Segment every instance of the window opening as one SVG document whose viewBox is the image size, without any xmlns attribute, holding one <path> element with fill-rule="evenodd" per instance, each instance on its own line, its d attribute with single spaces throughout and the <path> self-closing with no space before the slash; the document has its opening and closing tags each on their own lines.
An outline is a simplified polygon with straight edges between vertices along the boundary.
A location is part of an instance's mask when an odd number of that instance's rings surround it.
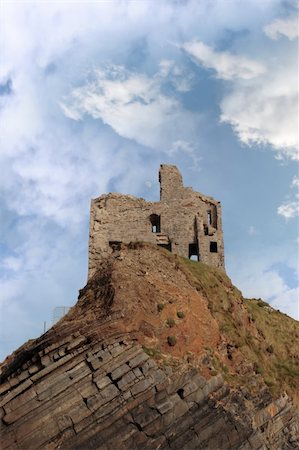
<svg viewBox="0 0 299 450">
<path fill-rule="evenodd" d="M 208 225 L 211 225 L 212 223 L 212 214 L 211 210 L 208 210 L 207 213 Z"/>
<path fill-rule="evenodd" d="M 204 227 L 204 235 L 208 235 L 208 228 L 205 224 Z"/>
<path fill-rule="evenodd" d="M 112 249 L 114 251 L 119 251 L 121 248 L 121 241 L 109 241 L 109 245 Z"/>
<path fill-rule="evenodd" d="M 218 251 L 217 244 L 217 242 L 215 242 L 211 241 L 210 244 L 210 252 L 215 253 L 219 252 Z"/>
<path fill-rule="evenodd" d="M 189 246 L 189 259 L 195 261 L 199 261 L 199 256 L 198 245 L 195 243 L 190 243 Z"/>
<path fill-rule="evenodd" d="M 157 244 L 158 246 L 166 249 L 171 252 L 172 252 L 172 248 L 171 243 L 167 243 L 169 244 Z"/>
<path fill-rule="evenodd" d="M 160 233 L 161 231 L 160 216 L 155 214 L 153 214 L 150 216 L 150 220 L 153 234 L 154 233 Z"/>
</svg>

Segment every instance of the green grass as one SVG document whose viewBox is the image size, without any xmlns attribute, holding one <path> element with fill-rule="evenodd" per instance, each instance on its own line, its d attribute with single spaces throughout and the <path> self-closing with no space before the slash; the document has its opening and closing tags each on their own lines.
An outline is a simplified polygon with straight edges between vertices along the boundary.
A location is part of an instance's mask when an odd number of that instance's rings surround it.
<svg viewBox="0 0 299 450">
<path fill-rule="evenodd" d="M 174 319 L 172 318 L 167 318 L 166 322 L 169 327 L 171 328 L 175 326 L 175 324 L 176 324 Z"/>
<path fill-rule="evenodd" d="M 164 309 L 165 305 L 166 304 L 160 303 L 157 305 L 157 309 L 159 313 L 160 312 Z"/>
<path fill-rule="evenodd" d="M 172 335 L 173 336 L 168 336 L 167 339 L 168 345 L 171 346 L 175 346 L 175 345 L 177 341 L 176 337 Z"/>
<path fill-rule="evenodd" d="M 143 351 L 151 357 L 155 359 L 160 359 L 162 357 L 161 352 L 159 349 L 155 348 L 147 347 L 143 346 Z"/>
<path fill-rule="evenodd" d="M 283 390 L 292 391 L 299 390 L 299 359 L 295 349 L 299 349 L 299 323 L 285 314 L 275 310 L 262 299 L 245 299 L 237 288 L 233 286 L 229 278 L 221 271 L 199 262 L 195 262 L 180 257 L 181 267 L 189 281 L 207 301 L 208 308 L 217 321 L 221 333 L 231 345 L 235 346 L 247 361 L 253 365 L 256 376 L 262 376 L 272 393 L 277 394 Z M 250 385 L 250 377 L 254 376 L 250 371 L 246 374 L 242 375 L 233 374 L 232 378 L 218 357 L 214 355 L 213 365 L 218 370 L 223 373 L 226 379 L 233 383 L 241 383 Z"/>
</svg>

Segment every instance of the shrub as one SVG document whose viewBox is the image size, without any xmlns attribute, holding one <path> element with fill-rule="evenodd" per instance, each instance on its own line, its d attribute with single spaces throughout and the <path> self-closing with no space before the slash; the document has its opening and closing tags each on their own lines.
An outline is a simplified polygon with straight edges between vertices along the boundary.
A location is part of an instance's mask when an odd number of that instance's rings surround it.
<svg viewBox="0 0 299 450">
<path fill-rule="evenodd" d="M 150 357 L 154 358 L 159 359 L 161 358 L 161 354 L 160 350 L 156 348 L 152 348 L 143 346 L 143 348 L 144 352 L 150 356 Z"/>
<path fill-rule="evenodd" d="M 262 300 L 263 299 L 258 299 L 257 304 L 259 307 L 263 307 L 267 306 L 267 303 Z"/>
<path fill-rule="evenodd" d="M 169 336 L 168 335 L 167 340 L 169 346 L 173 346 L 175 345 L 177 341 L 175 336 Z"/>
<path fill-rule="evenodd" d="M 178 311 L 177 313 L 177 317 L 181 319 L 183 319 L 185 317 L 185 313 L 182 311 Z"/>
<path fill-rule="evenodd" d="M 159 312 L 160 312 L 164 309 L 165 305 L 161 303 L 160 302 L 157 306 L 158 313 Z"/>
<path fill-rule="evenodd" d="M 172 318 L 168 318 L 166 322 L 167 324 L 170 328 L 175 326 L 175 320 Z"/>
</svg>

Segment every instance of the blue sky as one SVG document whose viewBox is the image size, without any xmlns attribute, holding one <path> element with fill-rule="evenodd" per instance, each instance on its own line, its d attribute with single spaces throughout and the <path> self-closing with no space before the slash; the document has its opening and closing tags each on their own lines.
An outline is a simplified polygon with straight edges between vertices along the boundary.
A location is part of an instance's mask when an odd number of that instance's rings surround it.
<svg viewBox="0 0 299 450">
<path fill-rule="evenodd" d="M 0 343 L 2 359 L 26 340 L 41 335 L 44 321 L 50 326 L 53 309 L 57 306 L 69 306 L 75 303 L 78 291 L 86 283 L 89 208 L 90 199 L 110 191 L 127 193 L 153 200 L 159 199 L 158 170 L 161 163 L 176 164 L 182 172 L 185 184 L 222 202 L 227 273 L 245 296 L 261 297 L 292 317 L 298 318 L 298 12 L 295 2 L 274 0 L 118 1 L 101 2 L 42 1 L 36 2 L 2 2 L 0 22 L 0 117 L 1 123 L 0 176 Z"/>
</svg>

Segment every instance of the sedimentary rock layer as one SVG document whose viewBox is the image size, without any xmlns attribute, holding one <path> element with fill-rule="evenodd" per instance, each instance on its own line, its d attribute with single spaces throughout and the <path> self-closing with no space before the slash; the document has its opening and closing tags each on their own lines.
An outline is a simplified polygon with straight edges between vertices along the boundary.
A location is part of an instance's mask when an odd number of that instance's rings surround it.
<svg viewBox="0 0 299 450">
<path fill-rule="evenodd" d="M 66 317 L 44 335 L 22 347 L 6 360 L 2 366 L 2 383 L 0 389 L 1 449 L 81 449 L 123 450 L 140 449 L 202 449 L 213 450 L 238 449 L 247 450 L 264 448 L 273 450 L 298 448 L 299 442 L 298 434 L 299 424 L 298 414 L 287 395 L 282 395 L 274 400 L 266 389 L 262 391 L 257 402 L 245 386 L 233 386 L 226 382 L 220 373 L 213 375 L 198 364 L 191 364 L 185 357 L 189 349 L 200 354 L 207 344 L 217 347 L 220 341 L 217 325 L 199 294 L 188 282 L 179 268 L 175 268 L 176 261 L 168 261 L 169 256 L 157 249 L 125 249 L 105 262 L 81 292 L 79 301 Z M 183 336 L 188 332 L 183 323 L 177 325 L 178 344 L 170 347 L 165 339 L 170 327 L 164 323 L 156 308 L 169 292 L 169 301 L 163 310 L 170 314 L 174 305 L 195 320 L 196 314 L 201 315 L 197 332 L 190 326 L 190 336 Z M 159 340 L 164 353 L 160 359 L 147 345 Z M 201 305 L 198 313 L 196 306 L 188 312 L 189 299 Z M 143 259 L 154 266 L 147 273 Z M 155 279 L 155 290 L 148 289 Z M 129 273 L 131 278 L 130 289 L 127 284 Z M 130 304 L 136 309 L 136 314 L 129 308 Z M 164 282 L 159 287 L 159 276 Z M 138 304 L 137 298 L 142 298 L 142 304 Z M 182 341 L 186 347 L 183 353 Z"/>
</svg>

